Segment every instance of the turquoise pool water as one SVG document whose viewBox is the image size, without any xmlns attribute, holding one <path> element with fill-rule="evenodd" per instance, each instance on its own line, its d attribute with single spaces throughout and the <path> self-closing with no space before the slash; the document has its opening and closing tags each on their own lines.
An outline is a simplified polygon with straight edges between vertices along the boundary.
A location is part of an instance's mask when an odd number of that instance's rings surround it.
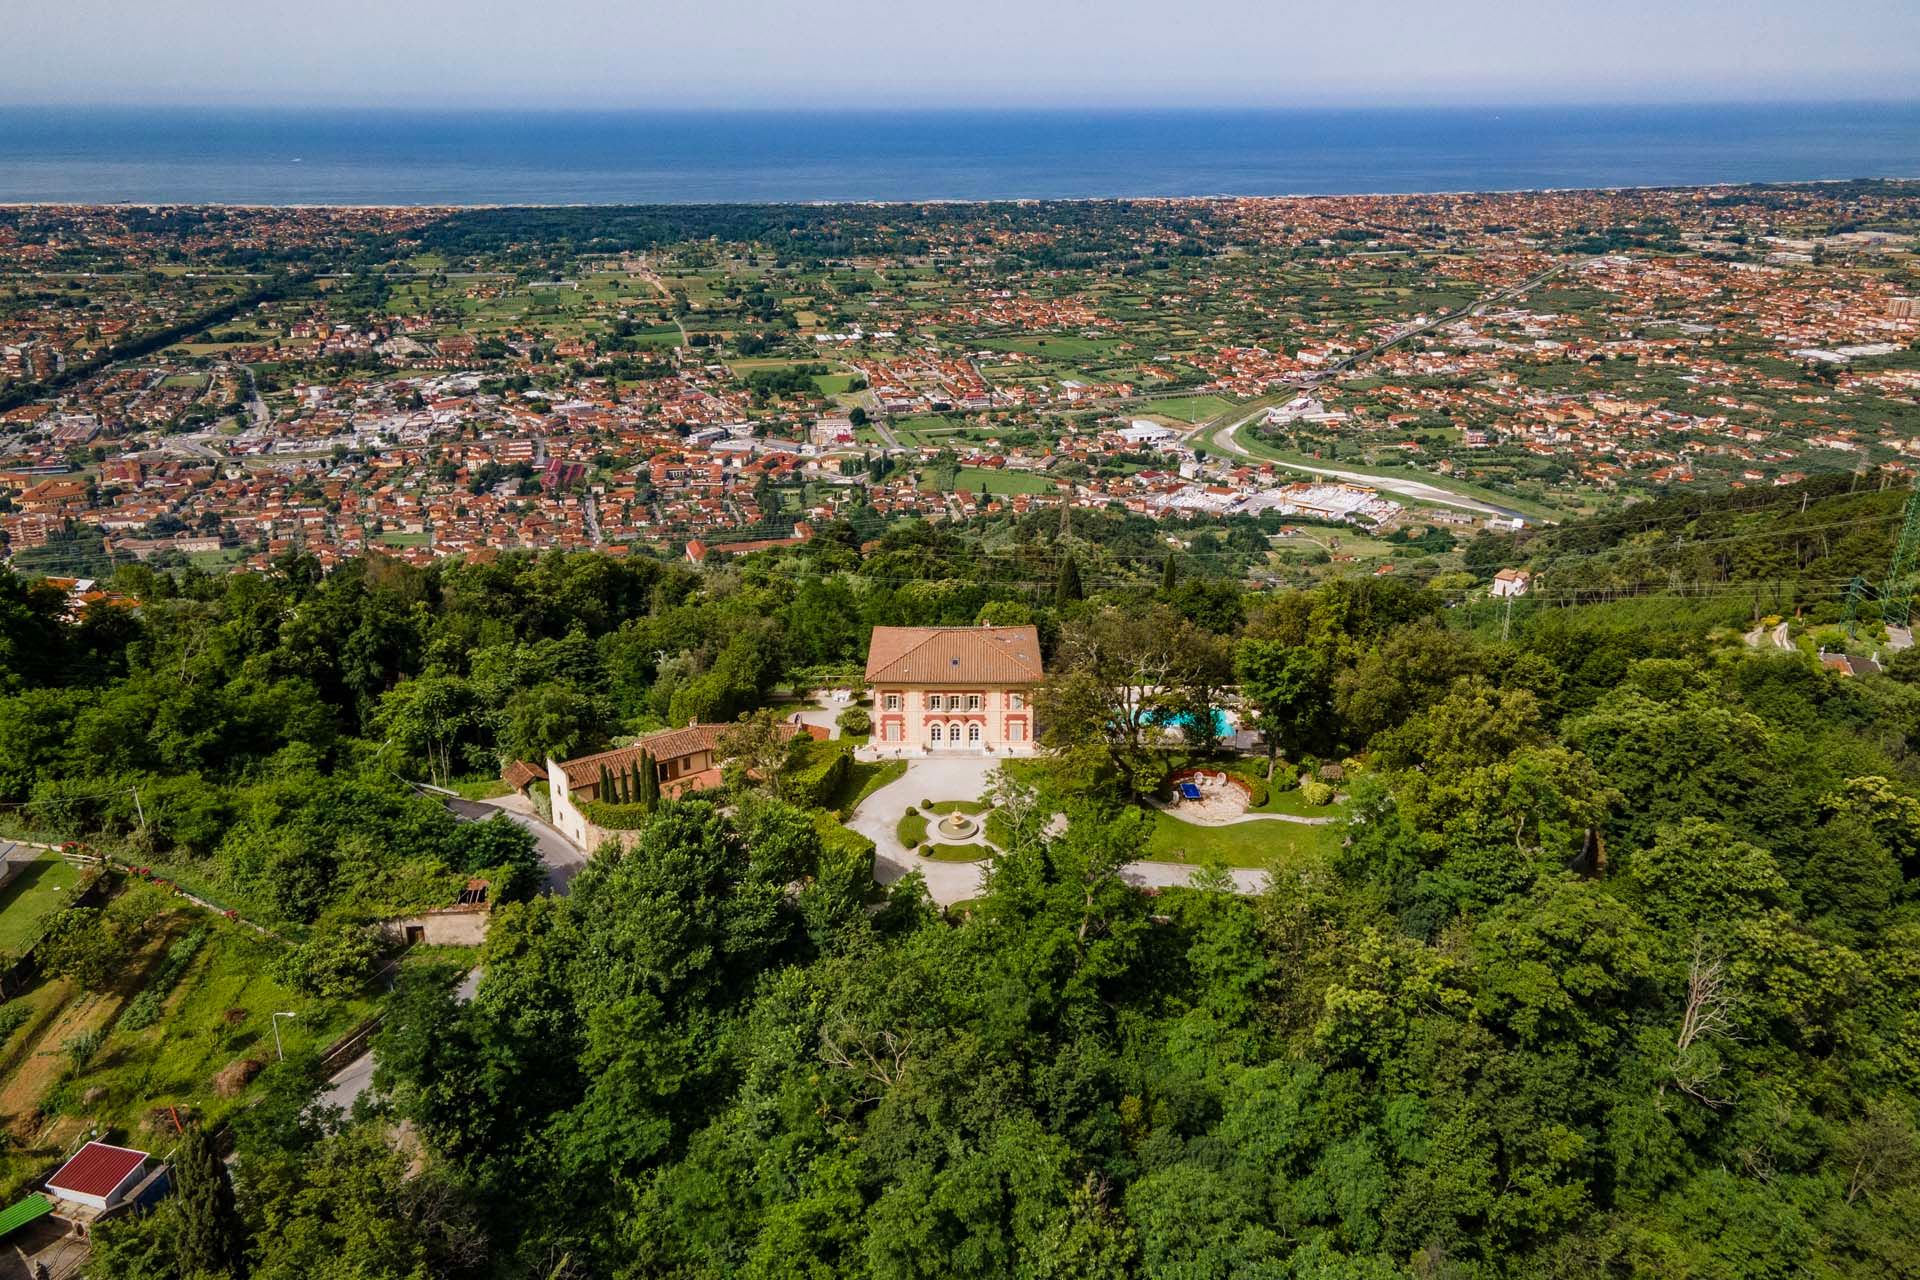
<svg viewBox="0 0 1920 1280">
<path fill-rule="evenodd" d="M 1151 712 L 1148 717 L 1149 721 L 1157 725 L 1174 727 L 1185 730 L 1193 725 L 1195 719 L 1191 713 L 1181 713 Z M 1232 733 L 1232 727 L 1224 713 L 1216 707 L 1211 711 L 1213 734 L 1217 737 L 1224 737 Z"/>
</svg>

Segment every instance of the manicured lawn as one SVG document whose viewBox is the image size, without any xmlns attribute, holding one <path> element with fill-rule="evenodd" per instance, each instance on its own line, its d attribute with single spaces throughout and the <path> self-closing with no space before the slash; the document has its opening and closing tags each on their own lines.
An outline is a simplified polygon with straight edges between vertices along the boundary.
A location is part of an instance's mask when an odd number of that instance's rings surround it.
<svg viewBox="0 0 1920 1280">
<path fill-rule="evenodd" d="M 938 844 L 931 846 L 930 851 L 924 855 L 928 860 L 946 862 L 976 862 L 992 856 L 994 851 L 981 843 L 967 843 L 965 844 Z"/>
<path fill-rule="evenodd" d="M 51 851 L 43 853 L 0 892 L 0 952 L 17 954 L 26 948 L 39 933 L 43 919 L 62 905 L 70 896 L 80 877 L 79 869 Z"/>
<path fill-rule="evenodd" d="M 847 779 L 841 796 L 837 797 L 835 807 L 843 814 L 851 813 L 868 796 L 878 789 L 904 776 L 908 766 L 905 760 L 861 761 L 856 759 L 850 762 Z"/>
<path fill-rule="evenodd" d="M 1271 790 L 1268 803 L 1250 811 L 1309 817 L 1326 817 L 1337 818 L 1343 816 L 1344 811 L 1339 802 L 1317 807 L 1306 803 L 1298 787 L 1285 791 Z"/>
<path fill-rule="evenodd" d="M 1192 863 L 1218 862 L 1231 867 L 1281 868 L 1320 858 L 1338 846 L 1342 833 L 1341 825 L 1313 826 L 1277 821 L 1258 821 L 1208 828 L 1187 823 L 1154 809 L 1152 830 L 1143 857 L 1150 860 Z"/>
</svg>

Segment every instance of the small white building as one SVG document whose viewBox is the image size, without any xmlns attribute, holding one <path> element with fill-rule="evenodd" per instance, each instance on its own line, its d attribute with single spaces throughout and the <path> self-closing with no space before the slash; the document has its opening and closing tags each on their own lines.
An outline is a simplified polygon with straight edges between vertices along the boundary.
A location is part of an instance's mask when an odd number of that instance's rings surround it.
<svg viewBox="0 0 1920 1280">
<path fill-rule="evenodd" d="M 1121 438 L 1133 447 L 1158 447 L 1172 442 L 1176 437 L 1176 433 L 1166 426 L 1146 420 L 1134 420 L 1131 424 L 1118 432 Z"/>
<path fill-rule="evenodd" d="M 147 1153 L 90 1140 L 45 1183 L 46 1190 L 57 1200 L 100 1211 L 116 1207 L 142 1178 L 149 1157 Z"/>
<path fill-rule="evenodd" d="M 1495 574 L 1492 586 L 1492 595 L 1496 598 L 1523 597 L 1528 592 L 1532 574 L 1527 570 L 1507 568 L 1499 571 Z"/>
</svg>

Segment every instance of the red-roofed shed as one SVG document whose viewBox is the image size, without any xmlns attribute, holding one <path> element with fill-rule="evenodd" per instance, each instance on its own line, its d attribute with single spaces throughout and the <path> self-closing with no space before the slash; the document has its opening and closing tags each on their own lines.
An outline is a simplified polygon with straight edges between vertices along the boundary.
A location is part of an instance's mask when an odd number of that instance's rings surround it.
<svg viewBox="0 0 1920 1280">
<path fill-rule="evenodd" d="M 147 1153 L 99 1142 L 88 1142 L 46 1182 L 46 1189 L 58 1198 L 103 1210 L 115 1206 L 138 1181 L 148 1159 Z"/>
</svg>

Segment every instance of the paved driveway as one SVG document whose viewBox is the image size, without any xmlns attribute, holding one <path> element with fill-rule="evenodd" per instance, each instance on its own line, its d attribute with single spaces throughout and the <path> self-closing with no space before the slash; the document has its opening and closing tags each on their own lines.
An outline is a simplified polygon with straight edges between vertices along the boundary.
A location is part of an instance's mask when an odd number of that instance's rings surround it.
<svg viewBox="0 0 1920 1280">
<path fill-rule="evenodd" d="M 789 709 L 787 718 L 798 723 L 822 727 L 828 730 L 830 739 L 839 739 L 842 735 L 837 723 L 838 716 L 856 704 L 851 694 L 846 691 L 814 690 L 810 696 L 811 701 L 796 709 Z M 845 697 L 834 696 L 844 693 Z"/>
<path fill-rule="evenodd" d="M 900 779 L 872 792 L 845 824 L 873 840 L 876 846 L 876 878 L 882 885 L 891 884 L 916 868 L 923 874 L 932 900 L 944 906 L 981 896 L 987 863 L 950 863 L 922 859 L 900 844 L 895 830 L 907 807 L 920 805 L 923 800 L 978 799 L 998 769 L 1002 758 L 989 756 L 927 757 L 909 759 L 907 773 Z M 1143 888 L 1185 887 L 1200 867 L 1190 864 L 1137 860 L 1121 870 L 1122 879 Z M 1268 885 L 1265 869 L 1233 868 L 1228 870 L 1236 893 L 1251 895 L 1263 892 Z"/>
<path fill-rule="evenodd" d="M 901 845 L 895 831 L 908 806 L 918 807 L 923 800 L 977 800 L 1000 765 L 999 758 L 985 756 L 923 757 L 909 761 L 905 776 L 869 794 L 845 824 L 873 840 L 876 846 L 876 878 L 882 885 L 891 884 L 916 868 L 924 874 L 932 899 L 944 905 L 981 895 L 985 863 L 951 863 L 921 859 Z"/>
</svg>

